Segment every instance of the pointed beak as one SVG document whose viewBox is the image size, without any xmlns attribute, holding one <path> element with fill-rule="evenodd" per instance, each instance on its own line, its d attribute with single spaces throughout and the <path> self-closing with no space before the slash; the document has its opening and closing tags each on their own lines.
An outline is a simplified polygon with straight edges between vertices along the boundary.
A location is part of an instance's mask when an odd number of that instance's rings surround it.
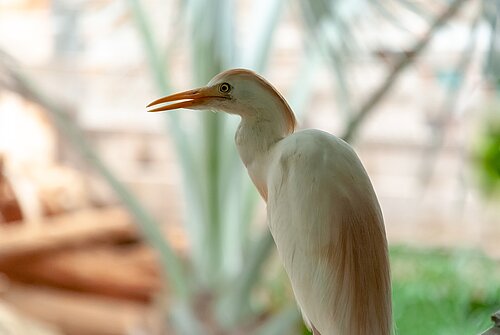
<svg viewBox="0 0 500 335">
<path fill-rule="evenodd" d="M 206 104 L 210 99 L 215 98 L 223 98 L 217 91 L 212 88 L 208 87 L 203 87 L 201 88 L 195 89 L 170 95 L 156 100 L 147 105 L 148 108 L 151 107 L 166 103 L 171 103 L 164 106 L 148 110 L 148 112 L 159 112 L 182 108 L 193 109 L 197 109 L 194 107 L 198 107 Z"/>
</svg>

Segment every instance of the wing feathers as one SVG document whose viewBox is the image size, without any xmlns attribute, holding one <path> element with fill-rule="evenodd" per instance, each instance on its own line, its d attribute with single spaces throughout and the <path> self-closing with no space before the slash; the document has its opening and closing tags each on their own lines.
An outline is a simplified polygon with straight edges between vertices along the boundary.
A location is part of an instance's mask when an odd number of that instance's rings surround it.
<svg viewBox="0 0 500 335">
<path fill-rule="evenodd" d="M 388 335 L 391 331 L 391 304 L 389 268 L 385 234 L 380 218 L 372 208 L 355 208 L 352 203 L 346 202 L 343 206 L 343 211 L 340 222 L 335 222 L 338 226 L 338 236 L 332 238 L 332 243 L 327 247 L 326 254 L 332 270 L 332 279 L 334 283 L 331 311 L 332 317 L 338 324 L 339 334 L 361 335 L 366 334 Z"/>
<path fill-rule="evenodd" d="M 387 245 L 382 216 L 376 197 L 368 177 L 357 156 L 346 143 L 330 135 L 316 131 L 303 131 L 287 137 L 277 150 L 281 150 L 268 176 L 268 222 L 280 255 L 291 282 L 298 303 L 309 326 L 313 326 L 321 335 L 390 335 L 392 326 L 391 309 L 391 293 Z"/>
</svg>

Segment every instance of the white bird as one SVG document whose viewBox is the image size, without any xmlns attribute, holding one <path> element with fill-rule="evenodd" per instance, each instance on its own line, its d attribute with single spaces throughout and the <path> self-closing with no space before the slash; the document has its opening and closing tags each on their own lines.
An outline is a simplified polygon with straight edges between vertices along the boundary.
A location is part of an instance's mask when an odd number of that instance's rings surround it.
<svg viewBox="0 0 500 335">
<path fill-rule="evenodd" d="M 277 247 L 279 255 L 290 280 L 296 300 L 306 324 L 315 335 L 388 335 L 392 333 L 391 290 L 387 244 L 382 214 L 370 180 L 357 155 L 346 142 L 328 133 L 312 129 L 295 132 L 296 120 L 292 111 L 282 95 L 266 80 L 252 71 L 244 69 L 233 69 L 218 74 L 204 87 L 175 94 L 153 101 L 148 107 L 165 103 L 171 103 L 148 111 L 155 112 L 183 108 L 220 111 L 241 116 L 241 121 L 234 137 L 239 154 L 261 196 L 267 203 L 267 213 L 268 225 Z"/>
</svg>

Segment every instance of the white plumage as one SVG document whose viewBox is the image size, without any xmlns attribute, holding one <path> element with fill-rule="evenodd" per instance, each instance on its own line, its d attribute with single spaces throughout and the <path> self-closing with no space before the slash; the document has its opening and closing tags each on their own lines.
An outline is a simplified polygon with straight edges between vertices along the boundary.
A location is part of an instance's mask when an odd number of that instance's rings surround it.
<svg viewBox="0 0 500 335">
<path fill-rule="evenodd" d="M 210 109 L 240 115 L 242 120 L 235 137 L 237 148 L 252 180 L 267 203 L 268 224 L 306 324 L 315 334 L 328 335 L 389 335 L 391 331 L 391 294 L 387 245 L 381 211 L 369 178 L 356 154 L 348 144 L 334 136 L 318 130 L 306 130 L 294 133 L 295 117 L 283 97 L 263 78 L 248 70 L 238 69 L 224 72 L 214 77 L 206 87 L 180 93 L 157 100 L 148 106 L 169 102 L 176 102 L 150 111 L 163 111 L 177 108 Z"/>
</svg>

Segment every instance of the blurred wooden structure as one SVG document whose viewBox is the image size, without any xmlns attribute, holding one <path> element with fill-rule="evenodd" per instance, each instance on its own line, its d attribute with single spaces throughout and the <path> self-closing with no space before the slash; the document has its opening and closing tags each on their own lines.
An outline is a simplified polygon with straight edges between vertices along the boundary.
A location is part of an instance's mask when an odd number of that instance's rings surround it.
<svg viewBox="0 0 500 335">
<path fill-rule="evenodd" d="M 51 217 L 35 225 L 22 222 L 0 228 L 0 274 L 3 274 L 3 282 L 0 286 L 0 300 L 24 315 L 50 323 L 65 334 L 122 334 L 134 328 L 144 327 L 151 315 L 151 304 L 156 293 L 162 289 L 158 268 L 152 250 L 142 244 L 129 216 L 122 208 L 87 209 Z"/>
<path fill-rule="evenodd" d="M 22 220 L 22 215 L 20 205 L 16 198 L 12 187 L 4 174 L 4 169 L 3 158 L 0 154 L 0 224 L 9 224 L 18 221 Z"/>
<path fill-rule="evenodd" d="M 153 251 L 143 243 L 130 216 L 123 208 L 111 205 L 97 206 L 82 186 L 86 183 L 83 174 L 58 164 L 47 152 L 48 164 L 30 161 L 16 160 L 15 155 L 8 155 L 10 162 L 0 158 L 0 321 L 8 333 L 14 335 L 118 335 L 141 329 L 153 334 L 159 333 L 155 324 L 155 295 L 163 289 L 158 266 Z M 24 172 L 39 169 L 39 178 L 30 173 L 23 174 L 11 168 L 24 165 Z M 11 167 L 10 174 L 3 168 L 7 165 Z M 80 191 L 74 192 L 74 186 Z"/>
<path fill-rule="evenodd" d="M 64 334 L 53 327 L 42 322 L 35 321 L 25 317 L 21 315 L 13 308 L 5 303 L 0 302 L 0 315 L 1 335 L 17 335 L 21 334 L 38 335 L 62 335 Z"/>
<path fill-rule="evenodd" d="M 155 324 L 156 296 L 164 289 L 154 251 L 144 244 L 129 214 L 122 208 L 115 205 L 116 200 L 108 191 L 92 192 L 92 183 L 100 184 L 96 177 L 70 165 L 73 159 L 71 148 L 67 148 L 43 108 L 19 95 L 1 91 L 0 96 L 0 200 L 0 321 L 12 319 L 10 334 L 21 335 L 60 335 L 119 335 L 147 329 L 149 334 L 157 334 Z M 33 327 L 17 328 L 18 323 L 33 323 Z M 42 1 L 37 6 L 49 6 L 49 2 Z M 26 1 L 30 5 L 36 2 Z"/>
<path fill-rule="evenodd" d="M 140 303 L 78 293 L 50 288 L 13 284 L 3 296 L 2 300 L 9 304 L 24 315 L 28 315 L 51 325 L 63 334 L 87 335 L 94 334 L 123 334 L 130 333 L 134 330 L 145 329 L 150 313 L 148 306 Z"/>
</svg>

